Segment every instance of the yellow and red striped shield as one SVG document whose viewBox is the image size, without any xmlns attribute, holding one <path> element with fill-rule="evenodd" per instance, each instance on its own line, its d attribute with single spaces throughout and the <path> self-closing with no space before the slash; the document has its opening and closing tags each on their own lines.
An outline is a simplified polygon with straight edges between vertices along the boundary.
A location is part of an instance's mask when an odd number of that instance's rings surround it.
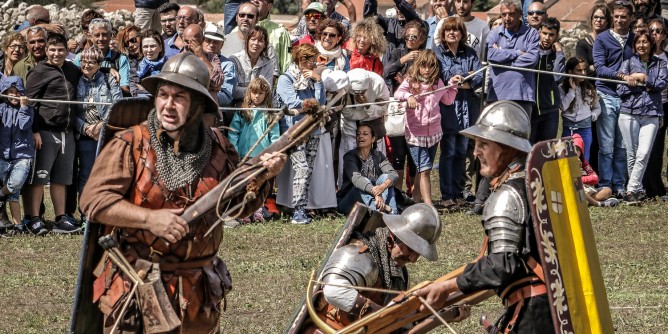
<svg viewBox="0 0 668 334">
<path fill-rule="evenodd" d="M 527 159 L 527 188 L 529 195 L 531 211 L 551 306 L 551 310 L 556 333 L 610 333 L 614 332 L 593 231 L 581 179 L 580 165 L 572 138 L 567 137 L 538 143 L 534 146 Z"/>
</svg>

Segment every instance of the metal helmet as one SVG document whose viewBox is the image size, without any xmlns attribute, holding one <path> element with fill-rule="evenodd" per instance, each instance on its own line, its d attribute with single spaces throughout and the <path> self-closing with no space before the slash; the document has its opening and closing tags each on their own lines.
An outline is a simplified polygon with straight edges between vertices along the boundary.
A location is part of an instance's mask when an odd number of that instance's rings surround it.
<svg viewBox="0 0 668 334">
<path fill-rule="evenodd" d="M 459 132 L 465 136 L 474 139 L 477 137 L 503 144 L 524 152 L 530 152 L 532 146 L 529 140 L 531 126 L 529 117 L 524 109 L 516 103 L 511 101 L 497 101 L 487 106 L 483 111 L 476 124 Z"/>
<path fill-rule="evenodd" d="M 218 107 L 217 103 L 212 97 L 208 91 L 210 80 L 209 70 L 202 60 L 190 52 L 182 52 L 171 58 L 165 63 L 160 73 L 143 79 L 141 83 L 144 88 L 155 97 L 158 86 L 161 81 L 172 83 L 179 85 L 199 93 L 204 100 L 205 104 L 204 113 L 218 113 Z M 194 101 L 196 97 L 190 99 Z"/>
<path fill-rule="evenodd" d="M 437 211 L 434 207 L 421 203 L 410 206 L 400 215 L 383 215 L 383 220 L 393 234 L 410 248 L 429 260 L 434 261 L 438 259 L 437 251 L 435 244 L 439 237 L 441 232 L 441 222 Z"/>
</svg>

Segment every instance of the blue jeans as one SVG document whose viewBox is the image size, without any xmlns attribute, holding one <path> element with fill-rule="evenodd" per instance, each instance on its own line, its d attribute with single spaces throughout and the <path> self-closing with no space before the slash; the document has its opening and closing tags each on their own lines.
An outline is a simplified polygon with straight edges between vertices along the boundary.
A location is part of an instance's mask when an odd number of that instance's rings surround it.
<svg viewBox="0 0 668 334">
<path fill-rule="evenodd" d="M 464 185 L 464 180 L 463 176 L 465 172 L 466 164 L 466 158 L 468 142 L 468 138 L 458 134 L 445 134 L 441 140 L 441 150 L 438 169 L 439 173 L 441 197 L 443 200 L 447 200 L 461 198 Z"/>
<path fill-rule="evenodd" d="M 597 120 L 597 132 L 599 144 L 598 165 L 599 171 L 599 186 L 610 187 L 614 191 L 625 189 L 626 177 L 626 153 L 618 122 L 621 100 L 619 97 L 602 94 L 599 92 L 601 107 L 601 113 Z"/>
<path fill-rule="evenodd" d="M 562 137 L 573 136 L 574 134 L 578 134 L 582 137 L 584 144 L 584 150 L 583 155 L 585 161 L 589 162 L 590 158 L 590 148 L 593 140 L 593 136 L 591 127 L 585 128 L 575 128 L 575 129 L 568 127 L 563 127 L 562 132 Z"/>
<path fill-rule="evenodd" d="M 3 185 L 6 185 L 11 194 L 7 196 L 7 201 L 18 202 L 21 189 L 28 177 L 31 171 L 32 159 L 28 158 L 23 159 L 18 159 L 8 160 L 0 159 L 0 179 Z"/>
<path fill-rule="evenodd" d="M 79 163 L 78 180 L 78 192 L 80 195 L 89 177 L 96 157 L 97 141 L 93 140 L 92 138 L 81 136 L 80 140 L 77 143 L 77 147 Z"/>
<path fill-rule="evenodd" d="M 351 211 L 355 203 L 359 202 L 363 203 L 374 210 L 379 210 L 376 206 L 374 196 L 370 194 L 353 187 L 344 197 L 339 199 L 337 210 L 344 215 L 348 215 Z M 387 205 L 391 207 L 393 213 L 397 213 L 397 209 L 394 191 L 394 187 L 392 186 L 384 191 L 381 195 Z M 380 185 L 388 179 L 388 174 L 382 174 L 376 179 L 375 185 Z"/>
</svg>

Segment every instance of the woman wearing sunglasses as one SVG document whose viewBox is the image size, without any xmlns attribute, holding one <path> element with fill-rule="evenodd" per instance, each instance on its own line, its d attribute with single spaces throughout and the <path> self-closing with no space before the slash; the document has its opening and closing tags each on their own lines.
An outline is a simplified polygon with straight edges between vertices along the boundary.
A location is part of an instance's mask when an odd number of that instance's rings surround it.
<svg viewBox="0 0 668 334">
<path fill-rule="evenodd" d="M 320 53 L 318 60 L 319 63 L 332 70 L 341 70 L 346 72 L 350 69 L 350 64 L 348 58 L 348 50 L 343 49 L 342 45 L 346 39 L 347 32 L 343 24 L 333 19 L 325 19 L 320 24 L 317 31 L 318 39 L 315 44 L 316 47 Z"/>
<path fill-rule="evenodd" d="M 140 45 L 141 41 L 140 29 L 137 26 L 131 25 L 119 32 L 117 39 L 119 52 L 127 56 L 130 66 L 130 70 L 129 85 L 132 96 L 136 96 L 138 92 L 139 78 L 137 74 L 137 70 L 142 57 Z"/>
</svg>

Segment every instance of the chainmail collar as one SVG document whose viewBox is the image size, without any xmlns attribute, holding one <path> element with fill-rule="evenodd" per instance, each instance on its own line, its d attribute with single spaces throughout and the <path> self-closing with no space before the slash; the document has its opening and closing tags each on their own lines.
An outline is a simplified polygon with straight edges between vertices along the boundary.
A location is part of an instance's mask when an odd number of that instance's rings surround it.
<svg viewBox="0 0 668 334">
<path fill-rule="evenodd" d="M 407 272 L 404 268 L 398 267 L 392 259 L 387 247 L 388 241 L 391 236 L 391 231 L 386 227 L 376 229 L 374 232 L 364 233 L 354 232 L 353 238 L 358 239 L 368 247 L 370 253 L 379 267 L 379 276 L 383 281 L 383 288 L 402 291 L 406 290 L 408 281 Z"/>
<path fill-rule="evenodd" d="M 177 154 L 175 151 L 174 142 L 165 131 L 159 128 L 159 123 L 155 109 L 148 114 L 147 126 L 149 131 L 151 146 L 155 152 L 157 160 L 156 164 L 156 168 L 158 175 L 170 192 L 183 187 L 191 183 L 199 177 L 201 172 L 209 161 L 211 155 L 212 145 L 212 140 L 202 122 L 198 122 L 185 128 L 181 136 L 185 140 L 181 140 L 177 145 L 191 147 L 179 147 Z M 197 143 L 200 143 L 198 150 Z"/>
</svg>

